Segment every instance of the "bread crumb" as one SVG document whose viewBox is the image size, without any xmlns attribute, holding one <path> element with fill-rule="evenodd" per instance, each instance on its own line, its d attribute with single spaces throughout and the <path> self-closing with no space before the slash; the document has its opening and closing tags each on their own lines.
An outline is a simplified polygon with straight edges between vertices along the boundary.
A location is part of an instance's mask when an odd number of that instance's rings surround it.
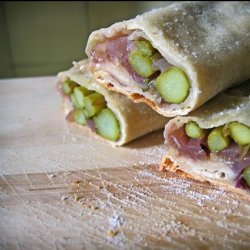
<svg viewBox="0 0 250 250">
<path fill-rule="evenodd" d="M 99 208 L 99 207 L 91 205 L 90 208 L 92 211 L 98 210 Z"/>
<path fill-rule="evenodd" d="M 51 174 L 47 176 L 50 178 L 50 179 L 56 177 L 56 175 L 55 174 Z"/>
<path fill-rule="evenodd" d="M 71 183 L 75 184 L 79 184 L 81 182 L 78 180 L 72 180 Z"/>
<path fill-rule="evenodd" d="M 78 194 L 74 193 L 74 199 L 75 201 L 79 201 L 82 197 L 77 195 Z"/>
<path fill-rule="evenodd" d="M 110 230 L 107 231 L 107 236 L 112 238 L 116 236 L 118 233 L 118 231 Z"/>
<path fill-rule="evenodd" d="M 61 198 L 62 201 L 68 200 L 66 199 L 69 199 L 69 197 L 63 196 Z"/>
</svg>

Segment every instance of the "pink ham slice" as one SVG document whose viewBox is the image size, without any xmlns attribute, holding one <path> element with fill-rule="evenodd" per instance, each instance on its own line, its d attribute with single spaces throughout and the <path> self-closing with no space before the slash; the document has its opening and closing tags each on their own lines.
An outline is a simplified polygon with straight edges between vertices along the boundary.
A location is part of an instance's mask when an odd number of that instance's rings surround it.
<svg viewBox="0 0 250 250">
<path fill-rule="evenodd" d="M 145 83 L 145 78 L 141 77 L 133 70 L 128 61 L 128 54 L 132 51 L 134 47 L 133 45 L 133 41 L 129 40 L 127 36 L 122 36 L 124 37 L 119 37 L 111 40 L 107 40 L 106 42 L 99 44 L 97 44 L 91 54 L 92 60 L 94 63 L 111 62 L 117 60 L 126 68 L 129 73 L 133 78 L 133 79 L 139 83 Z"/>
<path fill-rule="evenodd" d="M 193 159 L 206 160 L 208 157 L 206 147 L 206 143 L 205 139 L 194 139 L 190 138 L 186 135 L 183 127 L 173 131 L 167 140 L 171 145 L 177 149 L 180 155 L 187 156 Z"/>
<path fill-rule="evenodd" d="M 66 121 L 70 122 L 74 122 L 73 111 L 72 109 L 66 116 L 66 118 L 65 116 Z"/>
<path fill-rule="evenodd" d="M 114 62 L 118 60 L 119 63 L 126 69 L 136 82 L 143 84 L 144 84 L 146 79 L 138 75 L 133 69 L 130 65 L 128 61 L 128 56 L 131 51 L 135 50 L 135 48 L 134 41 L 129 39 L 128 36 L 123 36 L 119 37 L 107 40 L 104 42 L 96 45 L 91 54 L 92 60 L 94 64 L 108 62 Z M 164 70 L 170 66 L 164 58 L 160 56 L 156 56 L 158 57 L 153 57 L 153 67 L 157 70 L 163 71 Z M 154 75 L 150 78 L 155 78 L 160 73 Z"/>
</svg>

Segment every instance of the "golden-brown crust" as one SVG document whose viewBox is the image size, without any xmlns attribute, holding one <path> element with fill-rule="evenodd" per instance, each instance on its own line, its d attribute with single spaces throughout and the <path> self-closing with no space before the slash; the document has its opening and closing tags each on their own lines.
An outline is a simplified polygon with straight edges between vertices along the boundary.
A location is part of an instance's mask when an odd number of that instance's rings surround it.
<svg viewBox="0 0 250 250">
<path fill-rule="evenodd" d="M 194 178 L 196 177 L 192 175 L 185 172 L 180 169 L 178 169 L 178 165 L 177 167 L 169 158 L 167 158 L 161 162 L 160 165 L 160 171 L 168 171 L 176 173 L 181 176 L 185 178 L 197 180 L 203 182 L 209 182 L 205 180 L 201 180 L 200 178 Z"/>
<path fill-rule="evenodd" d="M 159 167 L 160 171 L 168 171 L 173 172 L 184 178 L 190 179 L 205 183 L 209 183 L 217 187 L 221 187 L 221 186 L 226 189 L 225 190 L 236 193 L 240 195 L 250 201 L 250 195 L 249 191 L 240 188 L 236 188 L 232 186 L 224 184 L 215 180 L 209 179 L 205 179 L 200 176 L 194 175 L 187 173 L 182 170 L 178 168 L 178 166 L 173 163 L 169 158 L 165 157 L 164 157 Z"/>
<path fill-rule="evenodd" d="M 145 103 L 153 109 L 159 113 L 161 113 L 161 112 L 157 106 L 156 103 L 150 100 L 144 96 L 140 94 L 136 93 L 131 93 L 133 94 L 126 94 L 126 96 L 134 102 L 137 103 Z M 111 83 L 104 83 L 102 80 L 102 85 L 106 87 L 108 89 L 117 93 L 120 93 L 115 86 Z M 101 80 L 97 78 L 96 80 L 99 82 Z"/>
</svg>

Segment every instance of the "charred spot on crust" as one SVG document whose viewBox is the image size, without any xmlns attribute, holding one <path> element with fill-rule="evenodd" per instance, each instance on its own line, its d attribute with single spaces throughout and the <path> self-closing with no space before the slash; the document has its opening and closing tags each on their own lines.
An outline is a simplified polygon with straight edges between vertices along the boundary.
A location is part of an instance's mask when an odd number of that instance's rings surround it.
<svg viewBox="0 0 250 250">
<path fill-rule="evenodd" d="M 142 100 L 146 98 L 142 95 L 135 93 L 131 95 L 131 98 L 136 101 Z"/>
<path fill-rule="evenodd" d="M 114 85 L 110 83 L 109 84 L 108 82 L 107 87 L 112 88 L 114 87 Z"/>
<path fill-rule="evenodd" d="M 156 107 L 156 104 L 152 101 L 148 99 L 144 96 L 140 94 L 136 93 L 134 93 L 130 95 L 130 97 L 133 101 L 137 103 L 138 102 L 144 102 L 151 106 L 152 108 Z"/>
</svg>

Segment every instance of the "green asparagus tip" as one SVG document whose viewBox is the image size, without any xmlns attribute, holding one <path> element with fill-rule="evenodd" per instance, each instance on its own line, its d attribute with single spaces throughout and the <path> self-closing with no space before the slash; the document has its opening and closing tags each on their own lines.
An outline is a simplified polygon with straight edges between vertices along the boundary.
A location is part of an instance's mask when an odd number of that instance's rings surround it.
<svg viewBox="0 0 250 250">
<path fill-rule="evenodd" d="M 70 95 L 70 99 L 72 103 L 75 108 L 81 108 L 78 104 L 75 96 L 74 93 L 71 93 Z"/>
<path fill-rule="evenodd" d="M 243 179 L 245 180 L 249 187 L 250 187 L 250 166 L 248 166 L 244 169 L 243 174 Z"/>
<path fill-rule="evenodd" d="M 134 70 L 136 73 L 142 77 L 146 78 L 150 76 L 154 73 L 155 73 L 155 69 L 154 71 L 152 67 L 153 61 L 152 63 L 152 58 L 144 55 L 139 51 L 137 49 L 129 54 L 128 59 L 130 65 Z"/>
<path fill-rule="evenodd" d="M 90 90 L 89 90 L 82 86 L 77 86 L 79 87 L 75 87 L 73 93 L 74 93 L 77 104 L 77 107 L 80 108 L 84 108 L 85 104 L 84 101 L 85 97 L 94 92 Z"/>
<path fill-rule="evenodd" d="M 103 96 L 99 93 L 96 92 L 92 94 L 87 96 L 84 101 L 85 105 L 85 108 L 90 118 L 91 117 L 92 117 L 102 110 L 102 109 L 106 107 L 106 102 Z"/>
<path fill-rule="evenodd" d="M 136 46 L 138 51 L 143 55 L 149 57 L 153 55 L 156 50 L 154 49 L 149 41 L 145 40 L 139 40 L 135 41 L 135 43 Z"/>
<path fill-rule="evenodd" d="M 208 146 L 211 152 L 218 152 L 224 149 L 229 146 L 230 140 L 230 138 L 229 137 L 225 137 L 223 133 L 223 127 L 217 127 L 213 129 L 208 136 Z"/>
<path fill-rule="evenodd" d="M 69 95 L 73 92 L 73 90 L 77 85 L 78 84 L 73 81 L 69 79 L 63 82 L 62 83 L 62 90 L 64 94 Z"/>
<path fill-rule="evenodd" d="M 246 182 L 249 187 L 250 187 L 250 166 L 249 166 L 245 168 L 242 175 L 243 175 L 243 178 Z"/>
<path fill-rule="evenodd" d="M 184 102 L 187 97 L 189 94 L 190 84 L 188 79 L 185 73 L 180 69 L 176 67 L 172 67 L 166 71 L 161 73 L 157 79 L 155 85 L 159 94 L 166 102 L 170 103 L 174 103 L 178 104 Z"/>
<path fill-rule="evenodd" d="M 192 121 L 188 122 L 185 126 L 185 131 L 186 133 L 189 137 L 198 139 L 204 137 L 205 135 L 205 130 L 199 127 L 199 126 L 196 122 Z"/>
<path fill-rule="evenodd" d="M 246 145 L 250 144 L 250 129 L 247 125 L 237 122 L 231 122 L 229 125 L 229 131 L 231 136 L 234 141 L 240 145 Z"/>
<path fill-rule="evenodd" d="M 116 117 L 112 111 L 110 109 L 106 108 L 102 110 L 93 118 L 94 120 L 95 126 L 97 130 L 97 134 L 98 134 L 103 137 L 112 141 L 116 141 L 119 139 L 120 133 L 120 126 L 118 121 Z"/>
<path fill-rule="evenodd" d="M 75 109 L 73 112 L 74 121 L 79 124 L 81 125 L 85 125 L 87 120 L 85 115 L 83 109 Z"/>
</svg>

